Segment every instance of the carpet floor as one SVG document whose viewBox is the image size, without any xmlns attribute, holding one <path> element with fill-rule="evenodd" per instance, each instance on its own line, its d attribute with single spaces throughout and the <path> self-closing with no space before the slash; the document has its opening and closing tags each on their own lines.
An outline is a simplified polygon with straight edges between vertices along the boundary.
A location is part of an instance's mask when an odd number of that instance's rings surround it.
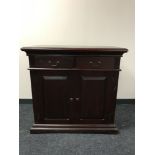
<svg viewBox="0 0 155 155">
<path fill-rule="evenodd" d="M 105 134 L 69 134 L 65 133 L 65 134 L 60 133 L 44 134 L 29 134 L 29 130 L 33 122 L 32 104 L 19 104 L 19 113 L 20 121 L 19 119 L 20 126 L 19 137 L 20 135 L 19 142 L 20 142 L 19 147 L 19 155 L 134 155 L 135 153 L 135 111 L 134 104 L 118 104 L 116 110 L 116 124 L 119 129 L 120 133 L 115 135 Z"/>
</svg>

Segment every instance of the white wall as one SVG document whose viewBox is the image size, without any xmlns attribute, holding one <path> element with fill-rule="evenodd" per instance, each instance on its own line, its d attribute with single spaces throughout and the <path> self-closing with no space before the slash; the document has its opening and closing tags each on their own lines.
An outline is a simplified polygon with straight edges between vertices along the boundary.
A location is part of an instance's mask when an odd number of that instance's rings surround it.
<svg viewBox="0 0 155 155">
<path fill-rule="evenodd" d="M 120 75 L 118 93 L 117 98 L 134 98 L 134 80 L 135 76 L 134 69 L 134 0 L 22 0 L 21 10 L 21 31 L 22 29 L 20 42 L 21 48 L 22 46 L 41 45 L 83 45 L 118 46 L 128 48 L 129 52 L 123 56 L 121 63 L 121 67 L 122 71 Z M 20 68 L 19 66 L 20 74 L 20 91 L 19 98 L 31 98 L 31 89 L 29 71 L 27 70 L 28 66 L 28 58 L 24 52 L 20 52 Z"/>
</svg>

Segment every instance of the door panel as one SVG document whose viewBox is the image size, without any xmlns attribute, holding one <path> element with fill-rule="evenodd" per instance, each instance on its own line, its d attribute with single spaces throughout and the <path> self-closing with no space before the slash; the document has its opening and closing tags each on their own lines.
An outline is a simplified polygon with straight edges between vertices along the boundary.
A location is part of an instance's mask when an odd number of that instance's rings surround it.
<svg viewBox="0 0 155 155">
<path fill-rule="evenodd" d="M 41 100 L 40 107 L 42 108 L 43 114 L 42 113 L 44 123 L 69 123 L 70 119 L 70 103 L 69 99 L 71 95 L 72 97 L 72 78 L 71 74 L 73 73 L 66 71 L 60 71 L 56 70 L 58 71 L 39 71 L 38 76 L 37 76 L 40 80 L 40 84 L 41 96 Z"/>
<path fill-rule="evenodd" d="M 80 78 L 79 82 L 80 88 L 79 95 L 80 93 L 80 114 L 79 119 L 80 117 L 80 123 L 102 123 L 106 121 L 108 109 L 108 105 L 112 103 L 114 101 L 107 99 L 111 96 L 112 99 L 114 95 L 113 90 L 113 88 L 112 90 L 113 84 L 111 78 L 112 77 L 111 73 L 96 71 L 84 71 L 80 73 Z"/>
<path fill-rule="evenodd" d="M 68 77 L 66 76 L 59 76 L 50 75 L 46 76 L 43 76 L 43 91 L 44 103 L 44 107 L 45 119 L 48 118 L 48 119 L 51 118 L 61 119 L 62 118 L 69 118 L 68 111 L 68 98 L 69 98 L 68 94 L 68 90 L 65 89 L 67 89 Z"/>
<path fill-rule="evenodd" d="M 108 79 L 104 76 L 96 77 L 98 76 L 94 76 L 88 75 L 90 76 L 81 76 L 81 110 L 81 118 L 90 119 L 103 119 L 104 117 L 104 111 L 103 113 L 104 107 L 105 97 L 106 79 Z"/>
</svg>

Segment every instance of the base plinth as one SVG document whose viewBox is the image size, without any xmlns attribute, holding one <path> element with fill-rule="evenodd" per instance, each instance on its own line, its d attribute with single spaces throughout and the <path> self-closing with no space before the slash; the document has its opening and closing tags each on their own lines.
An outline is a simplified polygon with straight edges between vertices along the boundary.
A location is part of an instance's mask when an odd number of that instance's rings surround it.
<svg viewBox="0 0 155 155">
<path fill-rule="evenodd" d="M 34 134 L 45 133 L 103 133 L 112 134 L 116 134 L 118 133 L 118 129 L 116 128 L 115 124 L 34 124 L 30 130 L 30 133 Z"/>
</svg>

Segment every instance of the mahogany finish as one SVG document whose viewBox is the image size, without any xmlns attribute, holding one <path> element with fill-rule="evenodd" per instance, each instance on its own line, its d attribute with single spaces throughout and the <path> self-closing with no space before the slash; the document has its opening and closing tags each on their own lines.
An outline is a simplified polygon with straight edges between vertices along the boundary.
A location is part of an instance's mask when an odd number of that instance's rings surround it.
<svg viewBox="0 0 155 155">
<path fill-rule="evenodd" d="M 32 90 L 33 102 L 34 120 L 35 122 L 31 129 L 31 133 L 65 132 L 104 133 L 117 133 L 118 131 L 115 125 L 115 113 L 118 79 L 120 68 L 120 58 L 123 53 L 127 52 L 127 49 L 123 48 L 95 47 L 47 47 L 24 47 L 20 49 L 26 52 L 29 57 L 30 71 Z"/>
</svg>

